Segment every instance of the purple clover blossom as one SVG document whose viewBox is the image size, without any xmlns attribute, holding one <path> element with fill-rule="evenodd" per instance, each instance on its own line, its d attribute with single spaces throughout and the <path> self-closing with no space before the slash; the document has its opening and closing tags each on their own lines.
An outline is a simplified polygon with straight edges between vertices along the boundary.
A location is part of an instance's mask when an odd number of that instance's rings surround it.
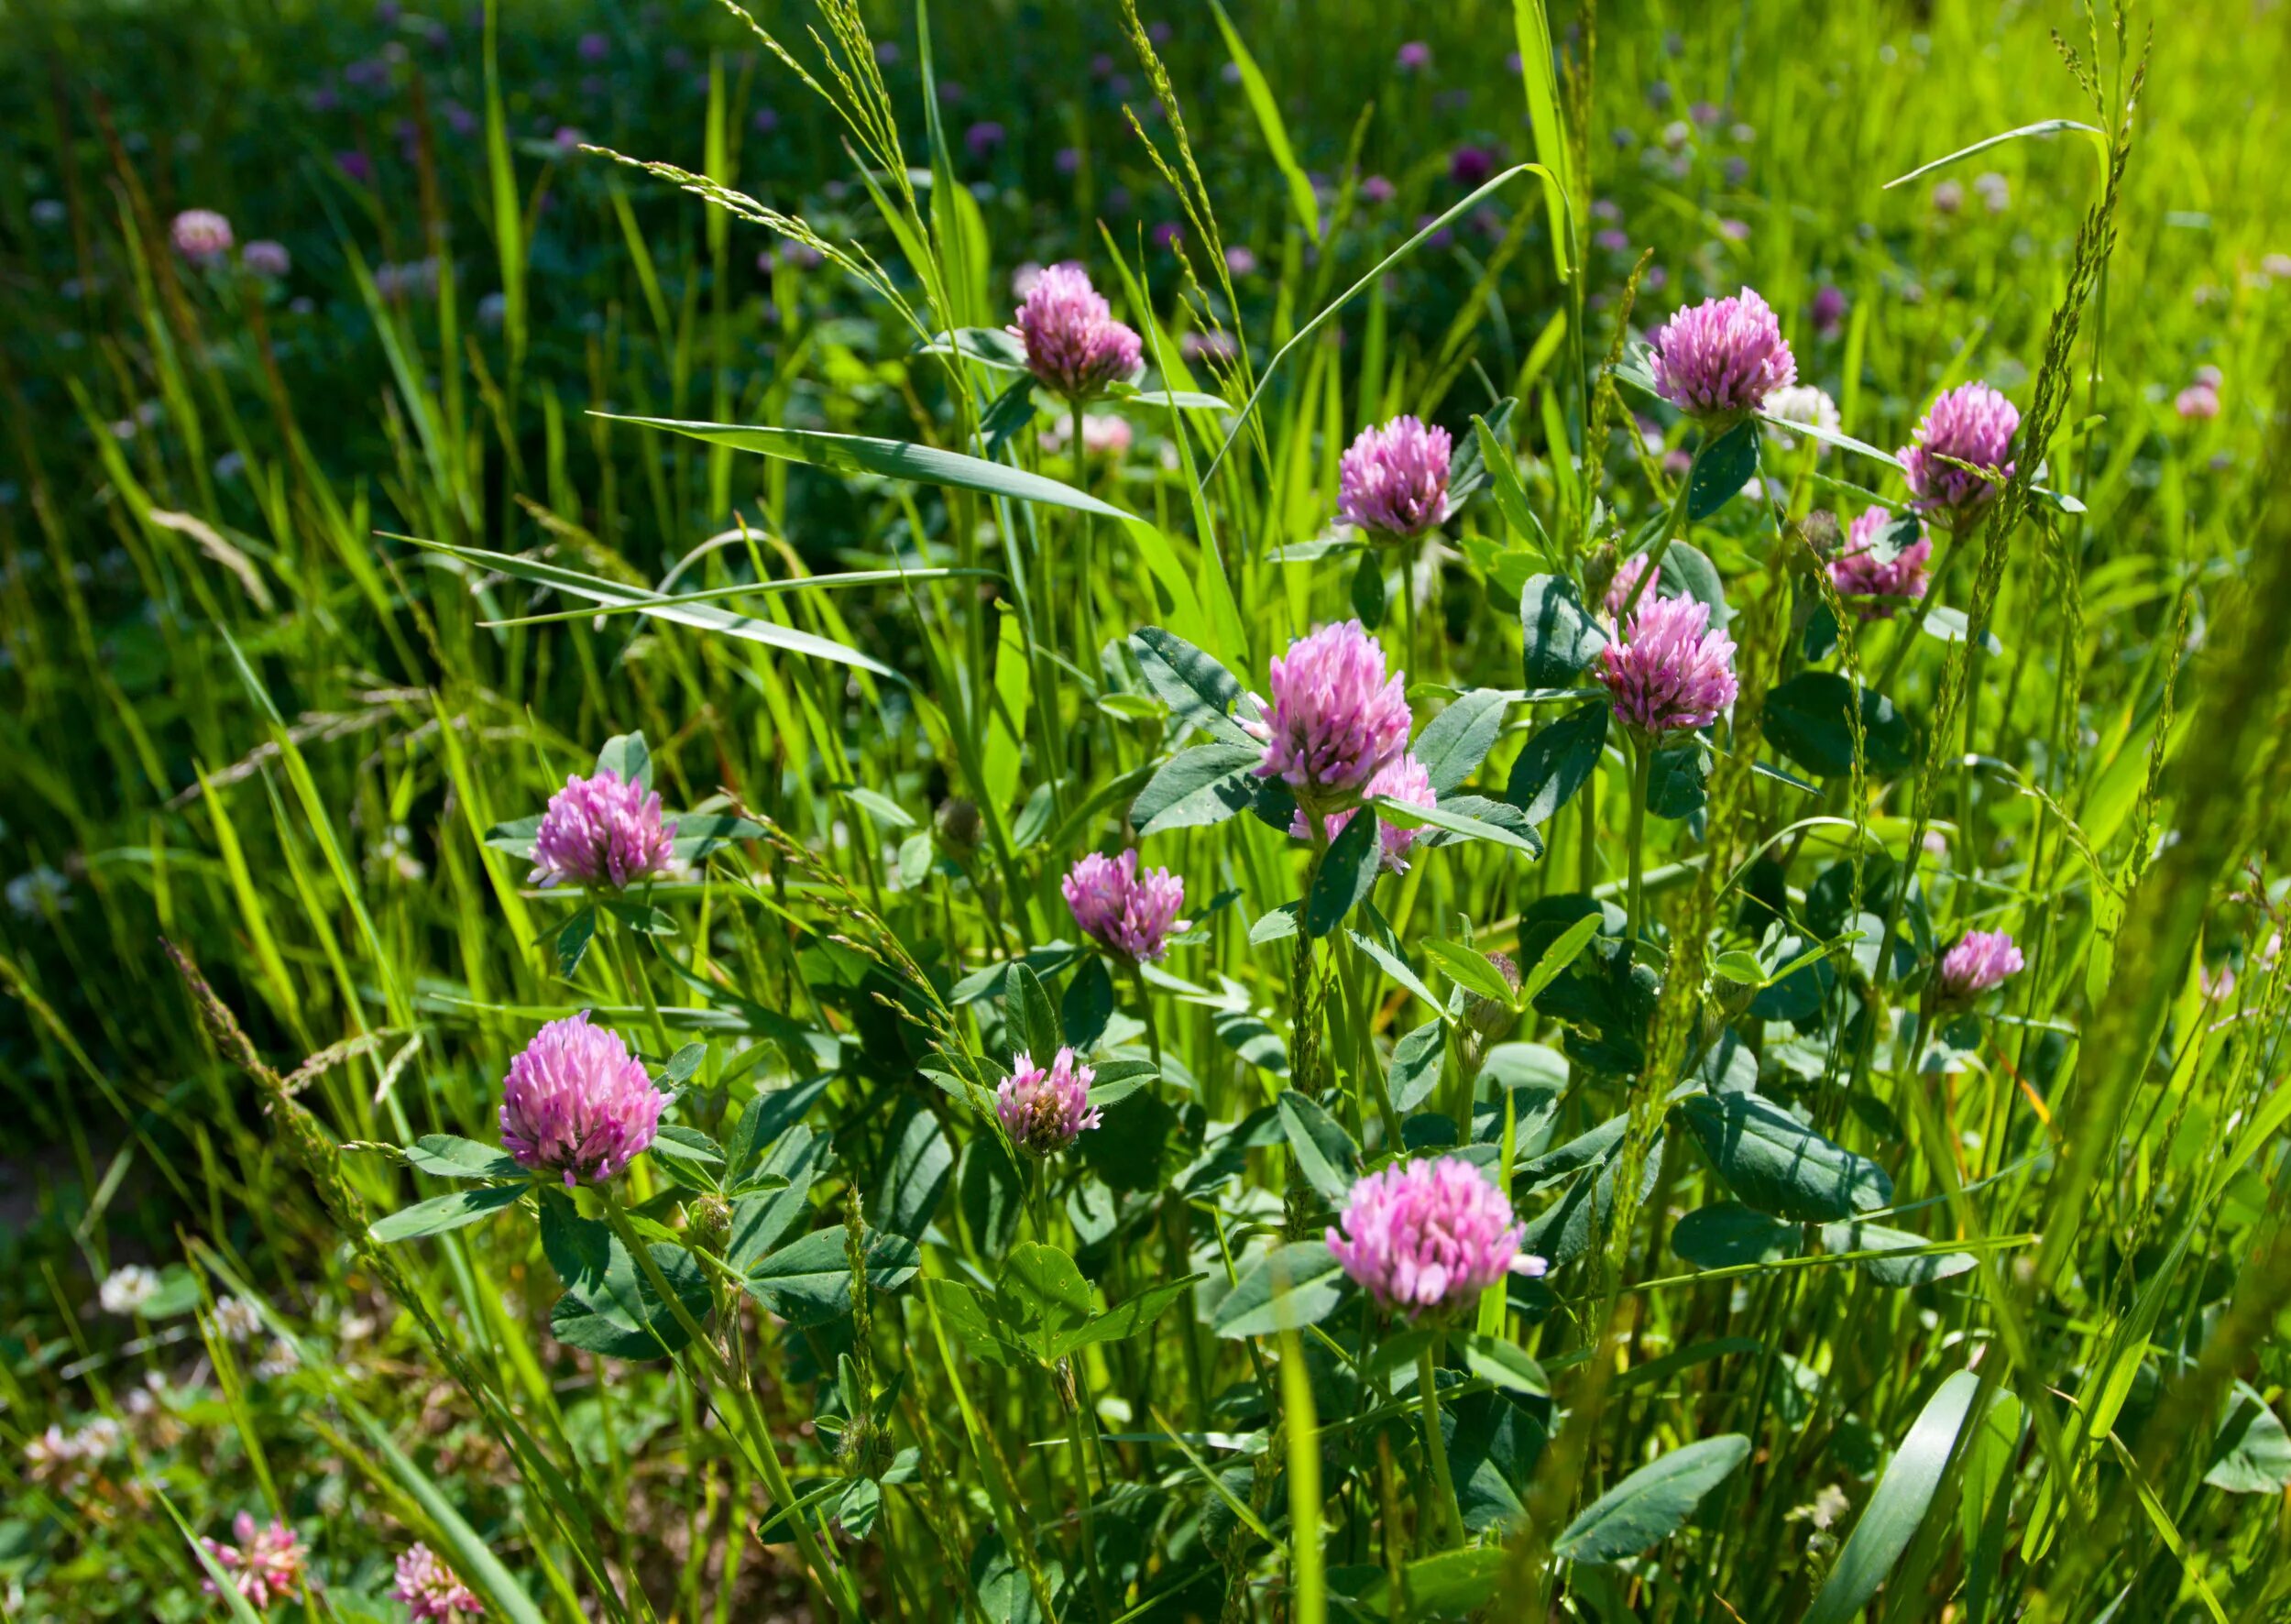
<svg viewBox="0 0 2291 1624">
<path fill-rule="evenodd" d="M 1467 189 L 1477 187 L 1488 180 L 1495 172 L 1496 159 L 1493 152 L 1479 147 L 1467 145 L 1457 148 L 1452 155 L 1450 162 L 1450 178 L 1455 184 Z"/>
<path fill-rule="evenodd" d="M 2187 421 L 2208 420 L 2217 417 L 2221 408 L 2217 386 L 2198 381 L 2179 391 L 2174 401 L 2175 409 L 2179 417 Z"/>
<path fill-rule="evenodd" d="M 570 883 L 621 890 L 665 871 L 672 859 L 676 823 L 663 818 L 660 796 L 605 766 L 588 779 L 570 775 L 564 788 L 552 796 L 534 839 L 532 880 L 546 887 Z"/>
<path fill-rule="evenodd" d="M 1809 314 L 1816 335 L 1825 339 L 1833 338 L 1841 330 L 1847 309 L 1847 300 L 1842 290 L 1833 284 L 1825 284 L 1814 293 L 1809 308 Z"/>
<path fill-rule="evenodd" d="M 1022 1050 L 1013 1057 L 1013 1074 L 997 1086 L 996 1115 L 1014 1144 L 1030 1155 L 1045 1158 L 1069 1148 L 1083 1131 L 1099 1127 L 1102 1113 L 1090 1106 L 1088 1097 L 1095 1071 L 1080 1062 L 1072 1048 L 1061 1047 L 1047 1070 L 1036 1065 L 1027 1052 Z"/>
<path fill-rule="evenodd" d="M 1920 600 L 1926 595 L 1932 543 L 1923 532 L 1889 560 L 1878 556 L 1878 540 L 1893 522 L 1894 516 L 1884 508 L 1871 507 L 1858 516 L 1849 527 L 1846 546 L 1827 565 L 1833 586 L 1842 598 L 1880 600 L 1864 603 L 1859 611 L 1864 619 L 1892 619 L 1897 606 L 1891 599 Z"/>
<path fill-rule="evenodd" d="M 1360 185 L 1360 195 L 1369 203 L 1380 205 L 1390 203 L 1397 194 L 1397 187 L 1389 179 L 1380 174 L 1371 174 L 1364 179 Z"/>
<path fill-rule="evenodd" d="M 1639 601 L 1653 601 L 1662 583 L 1659 566 L 1654 566 L 1650 554 L 1640 553 L 1623 559 L 1617 566 L 1614 577 L 1603 598 L 1603 606 L 1610 620 L 1620 621 L 1628 607 L 1632 607 L 1635 596 Z M 1639 578 L 1652 567 L 1652 575 L 1642 593 L 1639 588 Z"/>
<path fill-rule="evenodd" d="M 223 1570 L 236 1592 L 258 1611 L 266 1611 L 273 1600 L 283 1601 L 303 1586 L 306 1571 L 306 1553 L 295 1531 L 277 1519 L 267 1529 L 259 1529 L 252 1514 L 241 1510 L 233 1523 L 236 1546 L 203 1537 L 200 1542 L 217 1567 Z M 202 1584 L 206 1594 L 220 1595 L 216 1583 L 211 1577 Z"/>
<path fill-rule="evenodd" d="M 1381 542 L 1411 540 L 1438 526 L 1449 516 L 1448 482 L 1452 444 L 1448 431 L 1426 425 L 1413 415 L 1401 415 L 1385 425 L 1364 430 L 1343 455 L 1340 467 L 1339 517 Z"/>
<path fill-rule="evenodd" d="M 1968 931 L 1941 960 L 1937 977 L 1943 995 L 1954 1001 L 1967 1001 L 1994 988 L 2023 968 L 2023 955 L 2007 931 Z"/>
<path fill-rule="evenodd" d="M 966 147 L 974 159 L 985 159 L 1001 149 L 1006 139 L 1006 130 L 1001 123 L 992 120 L 982 120 L 969 126 L 964 137 Z"/>
<path fill-rule="evenodd" d="M 1445 1157 L 1395 1165 L 1354 1182 L 1338 1223 L 1325 1230 L 1326 1244 L 1346 1273 L 1367 1291 L 1380 1309 L 1409 1317 L 1472 1304 L 1482 1291 L 1512 1274 L 1539 1278 L 1548 1267 L 1544 1259 L 1520 1251 L 1522 1232 L 1508 1201 L 1474 1165 L 1457 1157 Z"/>
<path fill-rule="evenodd" d="M 2011 446 L 2020 422 L 2017 408 L 1999 391 L 1981 382 L 1963 384 L 1938 396 L 1913 433 L 1913 444 L 1899 454 L 1917 507 L 1961 514 L 1993 499 L 1998 488 L 1990 479 L 1957 464 L 1991 470 L 2009 479 L 2014 470 Z"/>
<path fill-rule="evenodd" d="M 1405 72 L 1420 72 L 1429 68 L 1431 61 L 1431 51 L 1428 43 L 1420 40 L 1413 40 L 1402 43 L 1396 55 L 1396 65 Z"/>
<path fill-rule="evenodd" d="M 1609 690 L 1617 719 L 1649 736 L 1700 728 L 1712 722 L 1737 698 L 1737 682 L 1730 665 L 1736 646 L 1725 632 L 1708 627 L 1709 606 L 1693 598 L 1653 599 L 1643 595 L 1622 639 L 1603 647 L 1597 677 Z"/>
<path fill-rule="evenodd" d="M 288 275 L 291 268 L 291 256 L 284 245 L 271 239 L 258 239 L 247 243 L 241 252 L 241 264 L 250 273 L 264 280 L 276 280 Z"/>
<path fill-rule="evenodd" d="M 205 209 L 190 209 L 174 215 L 170 233 L 174 247 L 186 260 L 202 265 L 219 263 L 229 252 L 235 241 L 230 222 L 219 213 Z"/>
<path fill-rule="evenodd" d="M 1152 962 L 1163 957 L 1185 895 L 1183 881 L 1162 867 L 1140 872 L 1137 851 L 1130 849 L 1113 859 L 1093 851 L 1077 861 L 1062 882 L 1061 890 L 1078 926 L 1102 947 L 1132 963 Z"/>
<path fill-rule="evenodd" d="M 514 1159 L 530 1169 L 560 1174 L 568 1189 L 582 1180 L 601 1185 L 618 1175 L 652 1143 L 666 1100 L 616 1031 L 590 1025 L 586 1010 L 544 1025 L 511 1063 L 504 1082 L 499 1125 L 503 1145 Z"/>
<path fill-rule="evenodd" d="M 1006 330 L 1025 343 L 1030 370 L 1044 386 L 1073 401 L 1095 398 L 1112 383 L 1132 379 L 1142 367 L 1142 344 L 1136 332 L 1113 318 L 1107 301 L 1094 291 L 1086 270 L 1078 263 L 1067 262 L 1044 269 L 1024 296 L 1015 323 Z"/>
<path fill-rule="evenodd" d="M 1659 394 L 1686 413 L 1710 423 L 1729 421 L 1756 411 L 1770 392 L 1793 383 L 1796 374 L 1794 358 L 1770 306 L 1755 291 L 1745 287 L 1737 296 L 1716 298 L 1675 314 L 1656 335 L 1651 366 Z"/>
<path fill-rule="evenodd" d="M 1364 800 L 1386 796 L 1410 806 L 1427 808 L 1437 807 L 1437 797 L 1427 769 L 1412 753 L 1405 754 L 1380 771 L 1365 787 Z M 1377 833 L 1381 848 L 1380 863 L 1387 872 L 1406 872 L 1408 856 L 1423 830 L 1401 827 L 1379 818 Z M 1332 842 L 1359 811 L 1355 808 L 1327 813 L 1321 820 L 1325 838 Z M 1300 807 L 1292 816 L 1288 832 L 1293 839 L 1309 839 L 1310 833 L 1306 814 Z"/>
<path fill-rule="evenodd" d="M 1384 652 L 1357 620 L 1329 625 L 1292 642 L 1287 653 L 1270 661 L 1271 710 L 1252 728 L 1265 741 L 1264 756 L 1255 771 L 1261 777 L 1279 777 L 1292 788 L 1300 806 L 1321 814 L 1355 804 L 1372 780 L 1405 752 L 1411 722 L 1402 674 L 1387 676 Z"/>
<path fill-rule="evenodd" d="M 415 1624 L 450 1624 L 456 1613 L 475 1619 L 484 1614 L 483 1605 L 452 1570 L 423 1543 L 416 1542 L 396 1559 L 393 1596 L 406 1605 Z"/>
<path fill-rule="evenodd" d="M 582 34 L 577 42 L 578 55 L 583 61 L 594 64 L 605 61 L 610 54 L 610 40 L 603 32 L 591 31 Z M 416 1551 L 425 1548 L 417 1546 Z"/>
</svg>

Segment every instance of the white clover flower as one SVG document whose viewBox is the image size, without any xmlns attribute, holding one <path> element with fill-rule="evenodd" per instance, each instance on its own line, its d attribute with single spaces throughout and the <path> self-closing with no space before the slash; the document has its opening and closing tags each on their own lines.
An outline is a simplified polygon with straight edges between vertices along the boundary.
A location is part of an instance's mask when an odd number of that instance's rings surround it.
<svg viewBox="0 0 2291 1624">
<path fill-rule="evenodd" d="M 219 1300 L 214 1306 L 214 1320 L 217 1332 L 232 1343 L 244 1344 L 262 1329 L 262 1322 L 258 1306 L 248 1299 L 235 1296 Z"/>
<path fill-rule="evenodd" d="M 1796 384 L 1772 391 L 1766 399 L 1765 411 L 1771 416 L 1836 433 L 1842 429 L 1841 414 L 1836 401 L 1824 390 L 1814 385 Z M 1796 451 L 1797 439 L 1768 422 L 1763 428 L 1770 444 L 1784 455 Z M 1827 455 L 1827 444 L 1815 440 L 1815 455 L 1818 460 Z"/>
<path fill-rule="evenodd" d="M 99 1287 L 99 1303 L 105 1312 L 123 1317 L 139 1314 L 160 1291 L 161 1282 L 156 1271 L 141 1265 L 128 1265 L 114 1270 Z"/>
</svg>

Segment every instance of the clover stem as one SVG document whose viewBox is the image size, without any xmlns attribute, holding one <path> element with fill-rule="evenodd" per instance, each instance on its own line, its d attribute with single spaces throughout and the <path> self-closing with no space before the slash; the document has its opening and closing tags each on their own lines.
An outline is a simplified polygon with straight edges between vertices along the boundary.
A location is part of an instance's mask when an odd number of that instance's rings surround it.
<svg viewBox="0 0 2291 1624">
<path fill-rule="evenodd" d="M 798 1507 L 800 1499 L 777 1456 L 767 1424 L 749 1384 L 691 1314 L 631 1224 L 613 1189 L 603 1187 L 598 1191 L 608 1225 L 636 1262 L 653 1290 L 685 1333 L 717 1386 L 730 1393 L 742 1427 L 752 1442 L 752 1457 L 775 1504 L 787 1509 L 787 1518 L 808 1575 L 831 1599 L 840 1619 L 856 1622 L 861 1616 L 846 1571 L 827 1559 L 806 1515 Z"/>
<path fill-rule="evenodd" d="M 1428 1341 L 1418 1351 L 1418 1371 L 1420 1402 L 1427 1453 L 1432 1466 L 1438 1495 L 1438 1509 L 1445 1521 L 1441 1549 L 1452 1549 L 1462 1544 L 1463 1529 L 1441 1422 L 1437 1386 L 1436 1341 Z"/>
<path fill-rule="evenodd" d="M 1644 844 L 1646 808 L 1650 778 L 1652 756 L 1650 741 L 1633 730 L 1630 734 L 1631 777 L 1628 832 L 1628 862 L 1627 940 L 1636 945 L 1644 917 Z"/>
</svg>

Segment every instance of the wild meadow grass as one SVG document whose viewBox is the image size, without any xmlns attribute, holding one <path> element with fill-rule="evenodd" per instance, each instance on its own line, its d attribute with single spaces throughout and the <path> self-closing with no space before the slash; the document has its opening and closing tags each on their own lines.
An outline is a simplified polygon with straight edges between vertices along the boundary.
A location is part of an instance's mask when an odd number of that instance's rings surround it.
<svg viewBox="0 0 2291 1624">
<path fill-rule="evenodd" d="M 11 1619 L 1025 1619 L 2264 1620 L 2291 1617 L 2285 886 L 2291 186 L 2282 164 L 2291 16 L 2264 0 L 2122 12 L 2080 5 L 1237 4 L 352 7 L 78 4 L 0 7 L 0 1070 L 12 1103 L 0 1241 L 0 1607 Z"/>
</svg>

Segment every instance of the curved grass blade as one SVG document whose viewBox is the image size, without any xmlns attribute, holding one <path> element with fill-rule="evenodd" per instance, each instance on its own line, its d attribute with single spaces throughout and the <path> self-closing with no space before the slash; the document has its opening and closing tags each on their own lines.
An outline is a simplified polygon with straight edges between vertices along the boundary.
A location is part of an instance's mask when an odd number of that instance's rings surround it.
<svg viewBox="0 0 2291 1624">
<path fill-rule="evenodd" d="M 817 431 L 593 413 L 606 420 L 665 430 L 712 444 L 845 473 L 870 473 L 887 477 L 969 489 L 993 496 L 1063 508 L 1128 523 L 1143 522 L 1134 515 L 1055 479 L 985 459 L 904 441 Z"/>
<path fill-rule="evenodd" d="M 2078 132 L 2092 137 L 2100 153 L 2103 169 L 2108 161 L 2108 137 L 2098 127 L 2076 120 L 2058 118 L 2033 123 L 1998 134 L 1931 161 L 1885 183 L 1884 190 L 1896 188 L 1986 150 L 2018 138 L 2047 137 L 2070 132 Z"/>
<path fill-rule="evenodd" d="M 1307 322 L 1272 356 L 1255 387 L 1229 427 L 1225 438 L 1200 477 L 1200 485 L 1206 489 L 1253 416 L 1273 376 L 1287 357 L 1310 339 L 1354 297 L 1375 285 L 1385 273 L 1485 199 L 1521 175 L 1533 174 L 1551 182 L 1551 173 L 1539 163 L 1522 163 L 1505 170 L 1441 214 L 1428 220 L 1417 232 Z"/>
<path fill-rule="evenodd" d="M 484 630 L 579 620 L 605 615 L 650 612 L 661 609 L 756 596 L 771 596 L 810 589 L 833 590 L 889 584 L 904 584 L 964 577 L 1002 579 L 1002 571 L 970 567 L 936 566 L 904 570 L 872 570 L 752 582 L 631 600 L 625 603 L 477 621 Z"/>
<path fill-rule="evenodd" d="M 663 602 L 646 590 L 530 558 L 384 532 L 378 533 L 533 584 L 551 587 L 602 605 L 632 609 L 663 620 L 848 665 L 903 683 L 907 679 L 893 668 L 852 648 L 809 632 L 701 604 Z"/>
</svg>

